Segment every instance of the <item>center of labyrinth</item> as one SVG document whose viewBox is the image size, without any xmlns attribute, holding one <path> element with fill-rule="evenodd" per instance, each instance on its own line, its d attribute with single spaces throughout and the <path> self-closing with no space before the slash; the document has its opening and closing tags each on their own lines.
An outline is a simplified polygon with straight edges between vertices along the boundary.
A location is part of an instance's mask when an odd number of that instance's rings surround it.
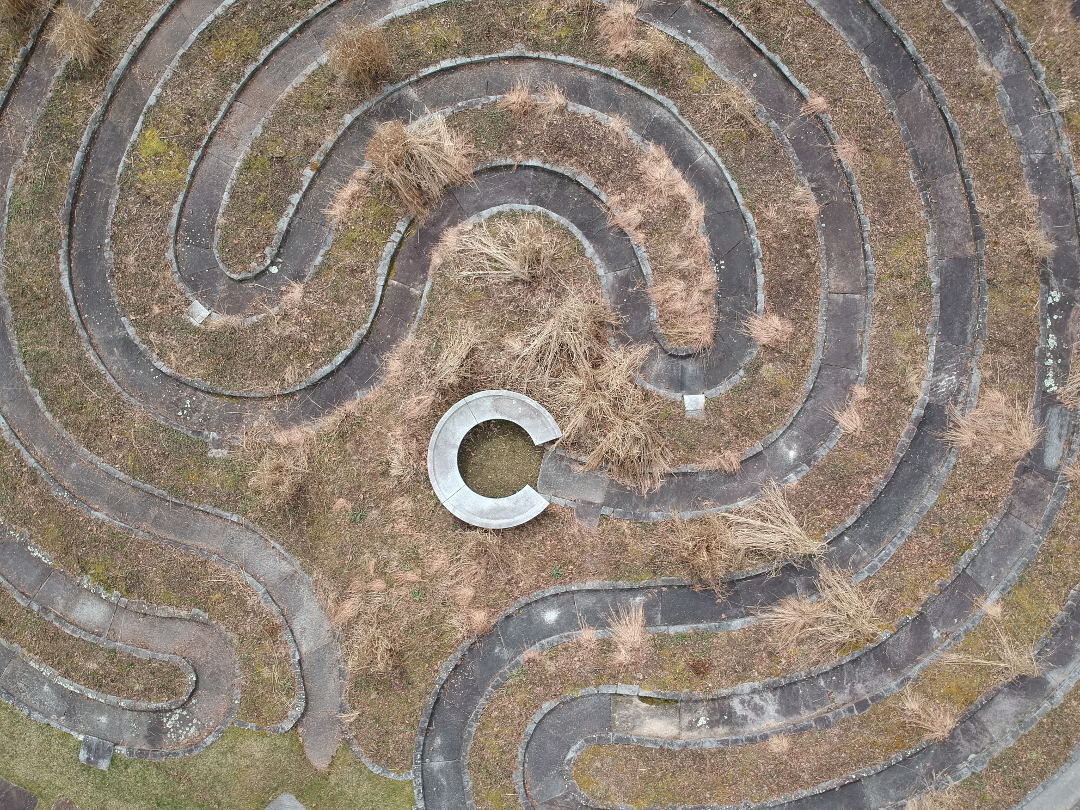
<svg viewBox="0 0 1080 810">
<path fill-rule="evenodd" d="M 0 807 L 189 807 L 586 808 L 696 805 L 813 808 L 1080 807 L 1080 636 L 1076 480 L 1075 296 L 1080 286 L 1080 189 L 1070 149 L 1080 130 L 1080 27 L 1065 0 L 1028 0 L 1014 11 L 995 0 L 737 0 L 725 8 L 698 0 L 368 0 L 93 0 L 0 0 L 0 49 L 13 67 L 0 95 L 0 283 L 0 735 Z"/>
</svg>

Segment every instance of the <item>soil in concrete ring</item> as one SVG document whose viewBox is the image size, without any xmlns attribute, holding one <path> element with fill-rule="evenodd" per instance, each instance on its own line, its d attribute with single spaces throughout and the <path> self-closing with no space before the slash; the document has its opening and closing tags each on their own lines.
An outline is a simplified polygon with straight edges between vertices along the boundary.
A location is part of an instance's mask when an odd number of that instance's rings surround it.
<svg viewBox="0 0 1080 810">
<path fill-rule="evenodd" d="M 512 422 L 501 420 L 490 420 L 473 427 L 463 440 L 459 450 L 458 461 L 460 471 L 467 485 L 480 495 L 491 498 L 508 497 L 528 485 L 535 486 L 538 480 L 543 451 L 534 445 L 527 432 Z"/>
</svg>

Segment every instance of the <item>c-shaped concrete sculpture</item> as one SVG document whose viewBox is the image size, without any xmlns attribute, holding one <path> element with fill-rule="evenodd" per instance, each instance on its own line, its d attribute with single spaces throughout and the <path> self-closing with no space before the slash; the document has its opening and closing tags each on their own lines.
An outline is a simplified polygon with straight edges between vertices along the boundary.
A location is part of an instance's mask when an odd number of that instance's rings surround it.
<svg viewBox="0 0 1080 810">
<path fill-rule="evenodd" d="M 503 390 L 477 392 L 454 404 L 439 421 L 429 443 L 427 462 L 429 477 L 434 490 L 444 507 L 461 520 L 478 527 L 496 529 L 508 528 L 522 524 L 537 516 L 549 505 L 549 501 L 531 486 L 525 486 L 513 495 L 502 498 L 491 498 L 480 495 L 468 487 L 461 475 L 458 464 L 458 456 L 461 443 L 472 428 L 486 421 L 501 420 L 512 422 L 525 430 L 536 446 L 562 437 L 561 430 L 551 415 L 537 402 L 521 394 Z"/>
</svg>

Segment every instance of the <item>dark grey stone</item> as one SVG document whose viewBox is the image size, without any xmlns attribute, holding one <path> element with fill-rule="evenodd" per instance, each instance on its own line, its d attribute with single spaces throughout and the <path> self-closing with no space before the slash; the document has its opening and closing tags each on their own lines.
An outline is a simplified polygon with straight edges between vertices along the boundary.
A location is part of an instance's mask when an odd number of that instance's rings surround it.
<svg viewBox="0 0 1080 810">
<path fill-rule="evenodd" d="M 114 746 L 111 742 L 88 736 L 83 739 L 79 754 L 79 761 L 83 764 L 102 770 L 108 770 L 114 751 Z"/>
</svg>

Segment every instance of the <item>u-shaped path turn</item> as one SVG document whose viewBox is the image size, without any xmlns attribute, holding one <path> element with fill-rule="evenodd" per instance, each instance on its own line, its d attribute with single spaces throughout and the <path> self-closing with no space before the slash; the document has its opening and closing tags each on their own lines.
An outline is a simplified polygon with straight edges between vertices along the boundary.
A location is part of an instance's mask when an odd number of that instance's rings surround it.
<svg viewBox="0 0 1080 810">
<path fill-rule="evenodd" d="M 109 238 L 119 173 L 149 102 L 182 52 L 219 6 L 212 0 L 170 0 L 147 27 L 117 70 L 72 173 L 62 262 L 87 348 L 117 389 L 163 422 L 215 443 L 237 433 L 268 405 L 282 426 L 306 422 L 369 390 L 387 353 L 409 332 L 422 310 L 431 250 L 443 228 L 505 206 L 542 209 L 570 223 L 596 257 L 606 300 L 625 315 L 625 340 L 654 345 L 643 379 L 668 394 L 715 392 L 735 378 L 754 350 L 738 329 L 740 319 L 760 308 L 759 254 L 752 221 L 720 160 L 665 100 L 616 73 L 562 58 L 516 51 L 437 65 L 357 110 L 310 173 L 262 270 L 228 275 L 216 254 L 216 228 L 234 173 L 273 103 L 324 55 L 327 40 L 357 4 L 330 1 L 270 50 L 228 102 L 197 160 L 174 224 L 176 274 L 194 300 L 221 313 L 246 313 L 253 300 L 252 278 L 277 290 L 312 273 L 332 231 L 320 212 L 360 161 L 374 126 L 393 117 L 411 120 L 494 101 L 521 80 L 556 82 L 579 111 L 622 116 L 639 137 L 662 145 L 707 205 L 705 227 L 721 286 L 716 349 L 693 356 L 664 350 L 649 318 L 642 259 L 624 234 L 608 226 L 599 190 L 554 166 L 485 166 L 473 184 L 447 192 L 418 238 L 397 236 L 394 277 L 384 285 L 373 322 L 333 364 L 293 391 L 228 403 L 202 382 L 182 380 L 147 353 L 126 323 L 109 285 Z M 546 808 L 591 806 L 569 778 L 574 758 L 585 744 L 734 745 L 824 725 L 868 708 L 903 685 L 979 621 L 978 603 L 1008 590 L 1044 539 L 1068 488 L 1061 471 L 1075 459 L 1073 415 L 1054 396 L 1072 361 L 1070 324 L 1080 277 L 1077 182 L 1058 115 L 1014 18 L 995 0 L 949 0 L 1002 78 L 1000 96 L 1045 228 L 1057 235 L 1055 253 L 1043 265 L 1039 367 L 1051 369 L 1033 400 L 1043 440 L 1017 467 L 1010 496 L 945 588 L 893 634 L 829 667 L 708 697 L 660 694 L 643 703 L 636 687 L 602 687 L 544 708 L 521 745 L 519 791 L 523 804 Z M 804 114 L 807 91 L 725 11 L 702 1 L 644 2 L 640 17 L 689 43 L 714 71 L 753 98 L 822 208 L 818 226 L 824 268 L 819 343 L 804 401 L 793 417 L 744 459 L 740 474 L 687 470 L 667 476 L 658 490 L 643 496 L 598 474 L 576 474 L 569 459 L 549 457 L 541 481 L 548 495 L 570 503 L 592 503 L 614 517 L 646 520 L 727 507 L 754 496 L 762 481 L 797 479 L 825 454 L 840 435 L 833 414 L 865 374 L 874 271 L 857 184 L 837 154 L 829 118 Z M 951 407 L 967 408 L 976 397 L 986 303 L 982 229 L 961 142 L 943 94 L 905 36 L 875 0 L 811 0 L 859 56 L 901 129 L 930 226 L 934 305 L 926 383 L 885 478 L 872 497 L 828 537 L 830 561 L 869 577 L 891 557 L 936 498 L 955 456 L 940 439 Z M 180 502 L 120 474 L 86 452 L 45 410 L 21 365 L 6 298 L 0 306 L 0 415 L 6 436 L 59 492 L 86 510 L 128 529 L 224 562 L 243 572 L 283 618 L 300 674 L 300 699 L 284 729 L 299 717 L 305 748 L 314 763 L 326 766 L 341 740 L 344 682 L 336 636 L 297 561 L 241 519 Z M 584 621 L 604 632 L 617 608 L 641 601 L 651 630 L 744 627 L 757 607 L 816 590 L 814 573 L 788 566 L 775 577 L 761 571 L 735 577 L 721 602 L 682 583 L 598 583 L 545 592 L 521 601 L 445 664 L 421 720 L 413 770 L 418 806 L 469 808 L 468 748 L 481 711 L 526 652 L 568 640 Z M 1043 714 L 1080 676 L 1077 605 L 1071 599 L 1041 650 L 1042 677 L 1019 679 L 981 698 L 946 742 L 916 747 L 881 767 L 789 800 L 798 807 L 877 807 L 911 796 L 936 778 L 961 779 Z M 135 709 L 116 706 L 112 718 L 128 732 L 87 724 L 63 727 L 138 756 L 163 756 L 204 745 L 227 724 L 236 681 L 193 654 L 194 672 L 217 672 L 180 707 L 139 707 L 159 718 L 195 707 L 190 733 L 173 738 L 131 732 Z M 0 101 L 0 177 L 7 178 L 4 215 L 27 139 L 60 68 L 48 45 L 39 41 Z M 10 543 L 0 547 L 0 576 L 29 602 L 43 589 L 12 578 L 30 553 Z M 198 620 L 157 617 L 182 635 L 215 634 Z M 60 597 L 43 607 L 93 636 L 86 613 L 68 615 Z M 403 5 L 379 3 L 364 10 L 372 19 L 404 11 Z M 40 568 L 43 583 L 65 583 L 61 574 Z M 669 729 L 664 738 L 644 740 L 644 727 Z M 88 598 L 68 583 L 61 591 L 81 604 Z"/>
</svg>

